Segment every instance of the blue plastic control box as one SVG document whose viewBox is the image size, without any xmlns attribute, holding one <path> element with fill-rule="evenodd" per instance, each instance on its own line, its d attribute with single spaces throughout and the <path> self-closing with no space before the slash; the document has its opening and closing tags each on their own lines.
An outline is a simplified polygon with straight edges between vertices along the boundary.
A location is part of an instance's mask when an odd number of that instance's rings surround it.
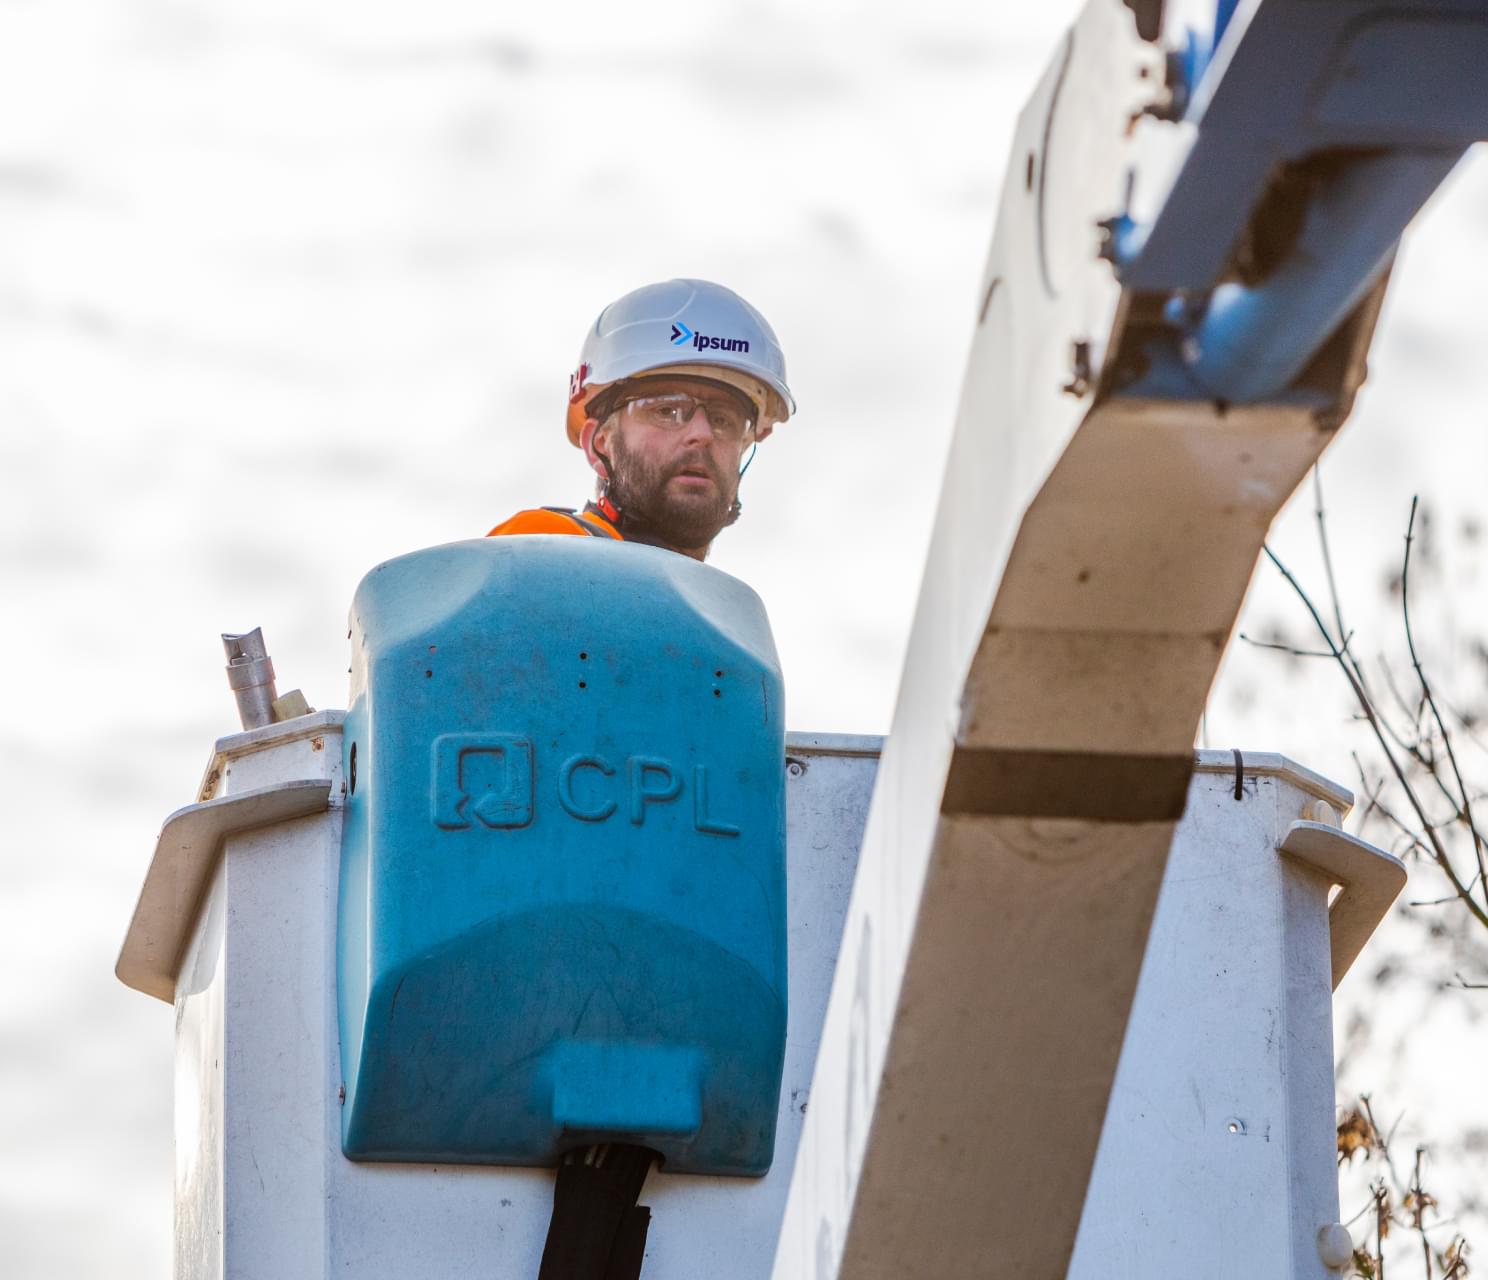
<svg viewBox="0 0 1488 1280">
<path fill-rule="evenodd" d="M 784 744 L 782 681 L 767 618 L 755 593 L 723 573 L 666 550 L 583 537 L 527 536 L 454 543 L 378 565 L 360 584 L 352 610 L 352 697 L 343 735 L 347 786 L 339 903 L 338 996 L 344 1082 L 343 1151 L 355 1159 L 516 1164 L 551 1164 L 567 1147 L 622 1140 L 656 1148 L 671 1171 L 760 1175 L 771 1163 L 786 1027 Z"/>
</svg>

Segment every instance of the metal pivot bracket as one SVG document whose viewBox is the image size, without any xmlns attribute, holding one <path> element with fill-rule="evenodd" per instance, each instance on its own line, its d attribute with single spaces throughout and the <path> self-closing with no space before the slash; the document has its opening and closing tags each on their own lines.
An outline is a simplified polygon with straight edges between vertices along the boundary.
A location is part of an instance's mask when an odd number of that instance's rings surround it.
<svg viewBox="0 0 1488 1280">
<path fill-rule="evenodd" d="M 1335 990 L 1402 890 L 1408 877 L 1402 860 L 1332 826 L 1316 822 L 1301 820 L 1293 822 L 1277 849 L 1283 854 L 1329 877 L 1340 889 L 1329 908 L 1332 985 Z"/>
</svg>

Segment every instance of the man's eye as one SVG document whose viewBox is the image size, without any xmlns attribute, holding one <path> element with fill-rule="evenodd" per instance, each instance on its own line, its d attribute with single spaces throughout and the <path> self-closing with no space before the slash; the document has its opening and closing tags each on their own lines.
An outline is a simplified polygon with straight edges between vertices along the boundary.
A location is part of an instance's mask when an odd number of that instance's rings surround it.
<svg viewBox="0 0 1488 1280">
<path fill-rule="evenodd" d="M 655 405 L 653 411 L 658 421 L 666 423 L 673 423 L 680 420 L 680 406 L 675 403 L 662 402 Z"/>
</svg>

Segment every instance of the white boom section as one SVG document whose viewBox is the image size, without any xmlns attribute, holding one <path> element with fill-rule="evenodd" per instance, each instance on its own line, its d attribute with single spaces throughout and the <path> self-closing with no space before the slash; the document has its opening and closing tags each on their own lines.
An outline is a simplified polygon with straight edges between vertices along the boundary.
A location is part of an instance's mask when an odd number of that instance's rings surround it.
<svg viewBox="0 0 1488 1280">
<path fill-rule="evenodd" d="M 1063 1277 L 1067 1271 L 1163 869 L 1187 789 L 1197 722 L 1270 522 L 1331 436 L 1307 411 L 1094 399 L 1091 390 L 1119 314 L 1119 286 L 1097 252 L 1096 222 L 1126 207 L 1126 176 L 1150 141 L 1138 114 L 1161 82 L 1158 51 L 1138 40 L 1129 10 L 1117 0 L 1091 0 L 1020 119 L 985 278 L 967 375 L 893 722 L 874 795 L 775 1270 L 776 1277 Z M 1345 398 L 1358 383 L 1375 305 L 1359 314 L 1341 383 Z M 1164 125 L 1170 154 L 1183 126 Z"/>
</svg>

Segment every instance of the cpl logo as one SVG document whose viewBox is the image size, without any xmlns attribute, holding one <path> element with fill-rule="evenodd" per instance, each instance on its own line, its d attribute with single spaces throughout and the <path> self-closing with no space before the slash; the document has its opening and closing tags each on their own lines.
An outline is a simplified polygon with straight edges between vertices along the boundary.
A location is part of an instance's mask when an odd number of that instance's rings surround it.
<svg viewBox="0 0 1488 1280">
<path fill-rule="evenodd" d="M 507 734 L 447 734 L 433 742 L 431 806 L 433 823 L 442 830 L 522 828 L 532 823 L 537 790 L 532 740 Z M 581 821 L 601 824 L 622 811 L 633 825 L 643 826 L 650 806 L 677 803 L 691 790 L 693 828 L 704 834 L 737 838 L 741 828 L 710 815 L 708 767 L 693 765 L 689 788 L 680 770 L 661 757 L 633 755 L 616 764 L 593 752 L 569 755 L 558 767 L 555 779 L 555 799 L 566 814 Z"/>
</svg>

